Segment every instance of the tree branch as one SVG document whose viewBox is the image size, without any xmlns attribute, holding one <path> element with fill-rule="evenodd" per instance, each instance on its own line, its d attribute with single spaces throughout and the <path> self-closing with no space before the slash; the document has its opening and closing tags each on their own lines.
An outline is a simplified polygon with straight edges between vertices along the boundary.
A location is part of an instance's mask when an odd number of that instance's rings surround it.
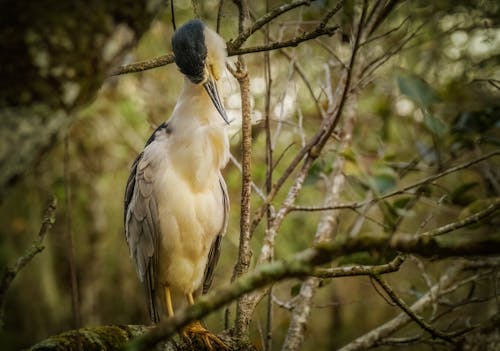
<svg viewBox="0 0 500 351">
<path fill-rule="evenodd" d="M 222 286 L 199 298 L 197 303 L 179 312 L 172 318 L 164 322 L 144 335 L 133 340 L 126 350 L 143 351 L 153 347 L 160 342 L 169 338 L 178 330 L 194 320 L 202 318 L 240 297 L 250 292 L 289 278 L 310 276 L 315 274 L 317 266 L 327 263 L 334 259 L 344 255 L 365 251 L 375 251 L 384 252 L 388 250 L 400 251 L 406 253 L 417 253 L 425 257 L 436 256 L 442 258 L 453 256 L 484 255 L 499 254 L 500 238 L 487 238 L 483 240 L 452 242 L 441 242 L 431 238 L 424 240 L 419 240 L 407 235 L 396 235 L 389 243 L 386 237 L 366 235 L 346 240 L 339 240 L 327 243 L 322 243 L 293 255 L 289 258 L 258 266 L 256 269 L 235 280 L 233 283 Z"/>
<path fill-rule="evenodd" d="M 240 236 L 238 256 L 237 262 L 234 269 L 232 280 L 233 280 L 248 272 L 250 265 L 252 255 L 250 243 L 251 234 L 250 229 L 252 177 L 251 172 L 252 142 L 251 108 L 250 101 L 250 84 L 247 69 L 242 57 L 239 57 L 236 74 L 235 75 L 240 85 L 242 108 L 242 141 L 241 145 L 242 163 L 241 203 L 240 230 Z M 241 337 L 245 336 L 250 316 L 246 308 L 244 298 L 238 301 L 235 327 L 236 335 Z"/>
<path fill-rule="evenodd" d="M 133 338 L 140 336 L 152 329 L 152 326 L 136 325 L 110 325 L 106 326 L 89 327 L 68 331 L 48 338 L 32 346 L 28 351 L 72 351 L 89 350 L 112 351 L 122 351 Z M 175 337 L 168 341 L 161 344 L 161 351 L 214 351 L 196 339 L 189 339 L 177 334 Z M 241 340 L 231 337 L 226 334 L 217 335 L 224 343 L 227 347 L 226 351 L 239 350 L 258 351 L 252 345 Z"/>
<path fill-rule="evenodd" d="M 406 313 L 402 312 L 399 315 L 383 324 L 367 333 L 357 338 L 353 341 L 339 349 L 339 351 L 357 351 L 366 350 L 380 344 L 381 341 L 390 336 L 410 322 L 411 322 L 411 318 Z M 434 302 L 434 298 L 439 292 L 442 296 L 442 291 L 453 284 L 456 279 L 466 266 L 464 262 L 459 262 L 458 264 L 451 266 L 434 286 L 411 306 L 411 310 L 415 313 L 419 313 L 430 304 Z"/>
<path fill-rule="evenodd" d="M 227 46 L 233 48 L 238 48 L 254 33 L 268 23 L 279 16 L 295 8 L 306 4 L 308 7 L 313 0 L 295 0 L 290 3 L 284 4 L 280 6 L 275 8 L 258 19 L 248 28 L 239 34 L 237 38 L 228 41 Z"/>
<path fill-rule="evenodd" d="M 240 47 L 250 35 L 277 16 L 281 13 L 283 5 L 273 10 L 259 19 L 249 28 L 241 32 L 237 38 L 230 40 L 226 43 L 227 47 L 228 56 L 233 56 L 251 53 L 269 51 L 287 47 L 294 47 L 303 42 L 325 35 L 331 36 L 338 30 L 339 26 L 326 26 L 326 21 L 324 20 L 313 30 L 291 39 L 283 41 L 273 42 L 265 45 L 243 48 Z M 120 66 L 110 72 L 109 76 L 113 76 L 131 73 L 135 73 L 167 65 L 174 62 L 174 56 L 172 52 L 168 54 L 154 58 L 130 64 Z M 324 17 L 328 19 L 340 9 L 343 3 L 341 0 L 334 9 Z M 293 8 L 299 6 L 310 1 L 301 0 L 296 2 L 301 4 L 291 7 Z M 286 11 L 290 10 L 291 8 L 287 8 Z"/>
<path fill-rule="evenodd" d="M 421 234 L 420 236 L 425 237 L 434 237 L 442 235 L 450 232 L 462 227 L 464 227 L 474 223 L 476 223 L 485 218 L 496 212 L 500 207 L 500 198 L 495 198 L 486 208 L 471 215 L 461 220 L 447 224 L 435 229 Z"/>
<path fill-rule="evenodd" d="M 409 316 L 413 320 L 423 329 L 428 332 L 434 337 L 442 339 L 448 342 L 453 343 L 452 339 L 449 335 L 438 330 L 434 328 L 429 324 L 420 316 L 413 312 L 409 306 L 400 298 L 383 278 L 376 274 L 373 274 L 372 277 L 384 290 L 389 296 L 391 300 Z"/>
<path fill-rule="evenodd" d="M 450 174 L 472 166 L 493 157 L 500 155 L 500 151 L 495 151 L 480 157 L 447 169 L 444 171 L 430 176 L 402 188 L 370 200 L 355 202 L 333 206 L 309 207 L 311 206 L 295 206 L 290 208 L 290 211 L 319 211 L 345 209 L 356 209 L 364 206 L 368 204 L 372 204 L 385 199 L 404 194 L 413 189 L 436 180 Z"/>
<path fill-rule="evenodd" d="M 154 58 L 146 60 L 120 66 L 110 72 L 109 76 L 115 76 L 130 73 L 135 73 L 155 68 L 163 66 L 170 64 L 174 62 L 174 54 L 169 52 L 168 54 Z"/>
<path fill-rule="evenodd" d="M 339 26 L 330 26 L 322 28 L 318 27 L 316 29 L 291 39 L 282 41 L 274 42 L 264 45 L 242 48 L 228 48 L 228 56 L 240 55 L 259 52 L 270 51 L 287 47 L 296 47 L 301 43 L 325 35 L 332 36 L 339 28 Z"/>
<path fill-rule="evenodd" d="M 46 235 L 50 230 L 55 222 L 55 214 L 57 203 L 56 197 L 51 197 L 44 213 L 41 226 L 37 236 L 32 245 L 25 253 L 25 254 L 18 259 L 15 264 L 6 267 L 2 275 L 0 282 L 0 330 L 3 325 L 3 314 L 7 292 L 12 282 L 19 272 L 39 253 L 44 250 L 43 241 Z"/>
<path fill-rule="evenodd" d="M 367 265 L 357 265 L 344 267 L 326 268 L 317 268 L 310 274 L 313 276 L 324 279 L 329 278 L 334 278 L 350 276 L 378 275 L 379 275 L 398 271 L 401 266 L 405 260 L 406 256 L 404 255 L 397 255 L 392 261 L 386 264 L 380 265 L 371 266 Z"/>
</svg>

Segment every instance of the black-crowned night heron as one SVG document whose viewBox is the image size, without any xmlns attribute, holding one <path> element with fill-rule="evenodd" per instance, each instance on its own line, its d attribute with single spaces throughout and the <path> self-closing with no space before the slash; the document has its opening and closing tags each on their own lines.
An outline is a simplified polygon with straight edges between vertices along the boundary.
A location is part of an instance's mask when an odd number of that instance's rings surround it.
<svg viewBox="0 0 500 351">
<path fill-rule="evenodd" d="M 159 322 L 161 314 L 158 307 L 163 301 L 168 316 L 174 316 L 174 306 L 179 307 L 180 297 L 193 304 L 195 294 L 207 291 L 211 284 L 215 265 L 218 260 L 221 241 L 227 226 L 229 202 L 225 183 L 220 170 L 226 165 L 229 155 L 229 146 L 226 127 L 229 122 L 220 99 L 216 83 L 225 68 L 226 49 L 224 40 L 198 20 L 191 20 L 173 34 L 172 44 L 176 64 L 185 76 L 184 86 L 170 119 L 158 127 L 147 141 L 144 149 L 138 156 L 132 166 L 125 193 L 125 231 L 130 253 L 146 291 L 150 316 L 153 322 Z M 185 331 L 204 335 L 202 339 L 210 344 L 209 338 L 205 336 L 208 332 L 198 322 L 190 325 Z"/>
</svg>

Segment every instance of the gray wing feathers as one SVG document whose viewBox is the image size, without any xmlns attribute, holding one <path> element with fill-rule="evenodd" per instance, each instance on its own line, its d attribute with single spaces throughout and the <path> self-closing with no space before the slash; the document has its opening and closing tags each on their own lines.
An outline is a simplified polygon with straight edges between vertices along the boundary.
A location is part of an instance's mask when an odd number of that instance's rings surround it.
<svg viewBox="0 0 500 351">
<path fill-rule="evenodd" d="M 202 293 L 205 294 L 209 289 L 212 283 L 214 271 L 218 261 L 220 254 L 220 247 L 223 235 L 224 235 L 227 229 L 228 222 L 229 216 L 229 199 L 226 184 L 221 174 L 219 181 L 221 189 L 222 197 L 221 201 L 222 201 L 224 207 L 224 211 L 223 224 L 218 234 L 213 241 L 210 249 L 208 257 L 207 264 L 205 268 L 203 284 Z"/>
<path fill-rule="evenodd" d="M 159 244 L 159 219 L 157 205 L 153 192 L 153 183 L 152 170 L 148 160 L 144 159 L 144 155 L 142 152 L 135 161 L 132 167 L 130 176 L 127 184 L 125 196 L 125 233 L 131 256 L 136 266 L 139 277 L 144 286 L 148 300 L 149 311 L 151 319 L 156 322 L 159 320 L 158 309 L 156 308 L 157 276 Z"/>
</svg>

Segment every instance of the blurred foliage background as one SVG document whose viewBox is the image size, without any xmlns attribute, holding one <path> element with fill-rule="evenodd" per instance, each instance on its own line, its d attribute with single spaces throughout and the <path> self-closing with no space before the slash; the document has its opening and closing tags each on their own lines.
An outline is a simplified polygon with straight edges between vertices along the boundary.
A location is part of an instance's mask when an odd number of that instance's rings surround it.
<svg viewBox="0 0 500 351">
<path fill-rule="evenodd" d="M 46 248 L 16 279 L 9 292 L 0 339 L 0 349 L 20 349 L 46 337 L 78 326 L 149 323 L 143 293 L 128 255 L 123 226 L 123 194 L 131 163 L 154 128 L 170 116 L 183 80 L 174 64 L 140 73 L 109 78 L 92 104 L 80 112 L 80 118 L 63 141 L 43 157 L 27 176 L 14 186 L 0 204 L 0 267 L 12 262 L 27 248 L 38 231 L 45 204 L 51 193 L 58 197 L 57 222 L 45 240 Z M 420 28 L 412 40 L 379 68 L 374 79 L 359 89 L 357 113 L 352 145 L 345 155 L 349 161 L 345 171 L 348 180 L 342 195 L 344 202 L 360 200 L 393 190 L 460 162 L 500 148 L 500 4 L 496 1 L 442 1 L 408 1 L 400 3 L 382 26 L 381 33 L 399 26 L 402 30 L 373 42 L 362 58 L 368 62 L 374 56 L 397 48 L 406 34 Z M 352 211 L 342 212 L 339 233 L 374 233 L 390 231 L 397 218 L 404 214 L 398 230 L 410 233 L 421 232 L 446 223 L 481 208 L 483 202 L 500 194 L 500 159 L 496 157 L 468 169 L 448 176 L 425 188 L 416 204 L 409 205 L 410 197 L 398 197 L 363 210 L 366 218 Z M 378 325 L 398 312 L 374 292 L 368 278 L 344 278 L 325 282 L 315 299 L 311 321 L 306 334 L 305 350 L 336 348 Z M 283 155 L 275 171 L 278 176 L 302 145 L 304 136 L 310 135 L 321 122 L 316 105 L 303 81 L 288 59 L 277 51 L 270 54 L 272 75 L 271 116 L 276 155 Z M 286 51 L 304 72 L 320 105 L 326 106 L 326 79 L 336 85 L 340 62 L 348 58 L 352 21 L 359 8 L 359 3 L 348 1 L 332 22 L 340 24 L 341 31 L 331 37 L 322 37 Z M 246 55 L 251 78 L 254 131 L 253 180 L 262 189 L 265 179 L 265 143 L 262 123 L 266 85 L 262 53 Z M 214 284 L 229 282 L 238 247 L 240 170 L 231 162 L 224 171 L 230 191 L 231 217 Z M 276 249 L 276 259 L 310 246 L 320 213 L 294 212 L 284 222 Z M 270 27 L 272 37 L 287 38 L 314 27 L 332 1 L 322 0 L 277 18 Z M 170 11 L 160 14 L 129 58 L 130 62 L 151 58 L 170 52 L 172 29 Z M 302 205 L 319 205 L 325 192 L 324 177 L 336 156 L 336 143 L 333 139 L 325 153 L 312 168 L 298 202 Z M 389 278 L 403 298 L 412 300 L 426 290 L 426 282 L 416 264 L 404 264 L 402 272 Z M 232 154 L 239 159 L 239 94 L 237 82 L 228 73 L 222 89 L 229 115 L 234 119 L 231 129 Z M 224 7 L 220 33 L 227 40 L 236 36 L 235 6 L 229 2 Z M 285 309 L 275 307 L 273 334 L 277 350 L 286 332 L 289 315 Z M 461 311 L 463 317 L 472 320 L 481 315 L 494 313 L 494 304 L 488 300 Z M 208 25 L 215 28 L 218 1 L 202 1 L 198 11 Z M 265 304 L 261 304 L 253 321 L 251 339 L 259 346 L 265 321 Z M 462 234 L 482 235 L 498 232 L 500 222 L 495 218 L 482 225 L 461 230 Z M 175 10 L 177 25 L 195 16 L 190 2 L 177 0 Z M 279 285 L 274 291 L 277 299 L 288 300 L 297 293 L 297 280 Z M 72 307 L 72 264 L 76 269 L 79 319 Z M 477 286 L 483 295 L 491 294 L 497 278 L 484 277 Z M 223 311 L 208 318 L 209 328 L 218 332 L 224 328 Z M 431 277 L 454 260 L 437 262 L 422 262 Z M 373 263 L 380 259 L 368 253 L 343 261 Z M 265 2 L 251 2 L 252 13 L 257 17 L 265 12 Z M 261 245 L 263 228 L 258 227 L 252 243 L 256 251 Z M 257 32 L 246 45 L 261 43 L 264 37 Z M 260 197 L 253 195 L 254 206 L 262 203 Z M 271 8 L 283 3 L 272 0 Z"/>
</svg>

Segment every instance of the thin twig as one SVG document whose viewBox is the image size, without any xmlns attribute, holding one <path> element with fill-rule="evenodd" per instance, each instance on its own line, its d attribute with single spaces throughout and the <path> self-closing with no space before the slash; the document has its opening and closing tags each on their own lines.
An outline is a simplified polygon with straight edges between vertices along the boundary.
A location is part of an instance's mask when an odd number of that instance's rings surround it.
<svg viewBox="0 0 500 351">
<path fill-rule="evenodd" d="M 302 43 L 321 36 L 326 35 L 331 36 L 336 33 L 340 26 L 329 26 L 322 28 L 319 27 L 314 30 L 305 33 L 301 35 L 288 40 L 273 42 L 266 45 L 259 45 L 250 47 L 242 48 L 228 48 L 228 56 L 239 55 L 268 51 L 270 51 L 287 47 L 293 47 L 297 46 Z"/>
<path fill-rule="evenodd" d="M 296 156 L 290 163 L 281 176 L 273 186 L 272 191 L 268 195 L 266 203 L 259 210 L 254 216 L 252 223 L 252 232 L 256 228 L 265 213 L 266 204 L 271 202 L 277 194 L 282 186 L 301 162 L 304 161 L 300 170 L 300 174 L 306 174 L 313 163 L 320 155 L 322 150 L 332 134 L 337 125 L 345 103 L 349 94 L 353 68 L 358 52 L 358 47 L 360 40 L 361 30 L 358 30 L 348 66 L 344 71 L 344 75 L 339 83 L 337 90 L 339 91 L 338 98 L 339 96 L 338 105 L 330 106 L 327 112 L 326 117 L 320 128 L 307 144 L 298 152 Z M 297 192 L 295 188 L 302 184 L 298 183 L 304 180 L 299 177 L 295 180 L 294 186 L 289 190 Z M 289 202 L 288 207 L 292 207 L 293 203 Z M 334 9 L 328 13 L 332 13 L 336 10 Z"/>
<path fill-rule="evenodd" d="M 486 208 L 471 215 L 461 220 L 447 224 L 433 230 L 431 230 L 421 234 L 420 236 L 425 237 L 434 237 L 442 235 L 463 227 L 467 226 L 471 224 L 476 223 L 485 218 L 496 212 L 500 207 L 500 197 L 492 201 Z"/>
<path fill-rule="evenodd" d="M 252 181 L 252 183 L 251 183 L 253 191 L 263 200 L 265 200 L 266 197 L 262 190 Z M 230 160 L 237 169 L 241 172 L 242 172 L 242 167 L 241 165 L 231 152 L 230 154 Z"/>
<path fill-rule="evenodd" d="M 219 0 L 218 10 L 217 15 L 216 28 L 216 32 L 220 34 L 220 27 L 222 16 L 224 0 Z"/>
<path fill-rule="evenodd" d="M 171 21 L 174 32 L 176 29 L 175 13 L 174 6 L 174 0 L 171 0 L 170 3 L 171 17 Z"/>
<path fill-rule="evenodd" d="M 398 306 L 413 320 L 423 329 L 428 332 L 434 337 L 442 339 L 448 342 L 454 343 L 449 334 L 440 331 L 430 325 L 420 316 L 413 312 L 411 308 L 399 297 L 389 285 L 380 275 L 375 274 L 371 276 L 385 291 L 389 296 L 394 303 Z"/>
<path fill-rule="evenodd" d="M 399 195 L 406 194 L 409 190 L 434 181 L 447 175 L 472 166 L 487 159 L 500 155 L 500 151 L 494 151 L 483 156 L 447 169 L 444 171 L 430 176 L 392 192 L 379 197 L 368 200 L 355 202 L 333 206 L 321 206 L 317 207 L 299 206 L 291 207 L 289 211 L 319 211 L 345 209 L 354 209 L 362 207 L 368 204 L 375 203 L 379 201 Z"/>
<path fill-rule="evenodd" d="M 254 22 L 251 27 L 248 28 L 239 34 L 237 38 L 228 42 L 228 47 L 234 48 L 238 48 L 254 33 L 268 23 L 283 14 L 297 7 L 304 5 L 309 5 L 312 0 L 296 0 L 289 3 L 280 6 L 275 8 L 256 20 Z"/>
<path fill-rule="evenodd" d="M 39 253 L 44 250 L 43 241 L 55 222 L 55 213 L 57 205 L 57 200 L 55 197 L 51 197 L 44 212 L 42 223 L 36 238 L 30 248 L 20 257 L 19 257 L 15 263 L 6 267 L 5 268 L 0 280 L 0 330 L 3 326 L 3 316 L 7 292 L 12 282 L 22 269 Z"/>
<path fill-rule="evenodd" d="M 306 75 L 306 74 L 302 67 L 297 61 L 292 59 L 291 55 L 286 51 L 283 49 L 279 49 L 279 53 L 284 56 L 292 63 L 295 70 L 296 71 L 308 90 L 310 95 L 314 102 L 317 111 L 320 116 L 324 117 L 325 112 L 324 111 L 314 93 L 314 91 L 310 82 Z"/>
</svg>

